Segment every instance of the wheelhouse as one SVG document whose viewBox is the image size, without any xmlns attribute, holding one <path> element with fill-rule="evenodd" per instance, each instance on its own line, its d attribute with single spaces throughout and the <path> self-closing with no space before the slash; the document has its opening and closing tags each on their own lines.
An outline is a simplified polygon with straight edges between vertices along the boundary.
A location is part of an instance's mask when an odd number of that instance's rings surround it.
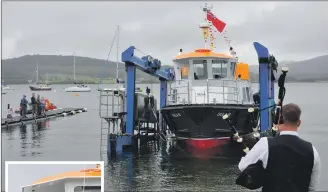
<svg viewBox="0 0 328 192">
<path fill-rule="evenodd" d="M 243 63 L 239 63 L 235 57 L 224 54 L 212 52 L 208 49 L 198 49 L 190 53 L 180 53 L 174 60 L 174 68 L 176 76 L 176 81 L 172 83 L 169 92 L 169 105 L 192 104 L 220 103 L 227 104 L 231 103 L 236 104 L 247 104 L 252 103 L 251 92 L 251 86 L 248 68 L 248 64 Z"/>
</svg>

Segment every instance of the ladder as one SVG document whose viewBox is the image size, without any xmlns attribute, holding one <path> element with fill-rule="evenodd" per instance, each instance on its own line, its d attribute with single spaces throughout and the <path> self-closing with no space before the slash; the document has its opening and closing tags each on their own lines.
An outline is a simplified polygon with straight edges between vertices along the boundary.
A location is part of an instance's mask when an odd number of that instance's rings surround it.
<svg viewBox="0 0 328 192">
<path fill-rule="evenodd" d="M 110 125 L 108 121 L 107 123 L 107 120 L 103 118 L 101 118 L 101 131 L 100 148 L 100 155 L 101 161 L 105 160 L 107 157 L 107 152 L 108 138 Z"/>
</svg>

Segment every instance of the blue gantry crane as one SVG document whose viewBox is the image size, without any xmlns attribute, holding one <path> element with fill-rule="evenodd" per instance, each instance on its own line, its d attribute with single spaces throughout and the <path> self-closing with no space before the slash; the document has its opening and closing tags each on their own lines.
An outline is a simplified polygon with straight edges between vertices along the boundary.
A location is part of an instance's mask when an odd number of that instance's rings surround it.
<svg viewBox="0 0 328 192">
<path fill-rule="evenodd" d="M 167 86 L 167 82 L 174 80 L 175 76 L 173 69 L 161 69 L 161 61 L 149 55 L 144 56 L 140 58 L 136 56 L 136 51 L 139 50 L 132 46 L 122 52 L 122 61 L 125 63 L 127 75 L 125 95 L 124 99 L 126 103 L 125 122 L 125 129 L 124 134 L 114 135 L 116 136 L 111 135 L 108 139 L 107 153 L 116 152 L 123 152 L 123 149 L 129 146 L 132 146 L 136 144 L 134 131 L 136 126 L 136 104 L 136 94 L 135 90 L 136 78 L 136 69 L 158 78 L 159 78 L 160 82 L 160 108 L 164 107 L 166 104 Z M 110 145 L 116 145 L 114 147 Z M 116 117 L 111 119 L 114 119 L 118 117 Z"/>
</svg>

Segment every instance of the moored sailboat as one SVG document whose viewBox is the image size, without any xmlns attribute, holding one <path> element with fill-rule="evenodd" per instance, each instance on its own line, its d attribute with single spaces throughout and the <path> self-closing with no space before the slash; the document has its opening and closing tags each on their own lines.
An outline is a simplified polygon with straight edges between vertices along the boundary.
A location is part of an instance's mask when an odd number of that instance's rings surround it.
<svg viewBox="0 0 328 192">
<path fill-rule="evenodd" d="M 74 57 L 73 64 L 74 68 L 73 75 L 73 80 L 74 84 L 75 84 L 77 85 L 70 87 L 68 87 L 64 89 L 66 93 L 67 92 L 91 92 L 91 88 L 87 85 L 82 84 L 76 84 L 76 80 L 75 75 L 75 68 L 76 58 L 75 60 L 76 56 L 74 51 L 74 55 L 73 59 Z"/>
<path fill-rule="evenodd" d="M 30 84 L 29 86 L 31 91 L 51 91 L 52 89 L 52 87 L 48 86 L 50 85 L 44 84 L 40 84 L 38 83 L 39 79 L 39 69 L 38 65 L 39 66 L 37 62 L 37 67 L 35 72 L 36 74 L 36 80 L 35 84 Z"/>
</svg>

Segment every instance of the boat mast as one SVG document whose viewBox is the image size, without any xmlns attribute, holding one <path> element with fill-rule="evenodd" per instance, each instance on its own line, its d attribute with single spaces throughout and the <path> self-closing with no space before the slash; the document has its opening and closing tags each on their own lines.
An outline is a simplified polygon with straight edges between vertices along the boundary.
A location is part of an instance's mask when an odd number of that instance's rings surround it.
<svg viewBox="0 0 328 192">
<path fill-rule="evenodd" d="M 74 73 L 73 80 L 75 85 L 75 57 L 76 55 L 74 51 L 73 62 L 73 66 L 74 64 L 73 71 L 73 75 Z"/>
<path fill-rule="evenodd" d="M 207 40 L 208 42 L 208 37 L 210 36 L 209 31 L 210 27 L 209 22 L 207 19 L 207 12 L 211 10 L 212 8 L 212 6 L 210 7 L 207 6 L 207 3 L 205 3 L 205 5 L 202 9 L 204 13 L 205 19 L 204 17 L 204 22 L 199 25 L 201 26 L 199 26 L 203 31 L 203 36 L 205 43 L 205 49 L 207 49 L 208 45 Z"/>
<path fill-rule="evenodd" d="M 36 84 L 38 84 L 39 77 L 38 68 L 38 61 L 37 63 L 36 76 Z"/>
<path fill-rule="evenodd" d="M 116 73 L 116 80 L 118 84 L 119 82 L 118 77 L 119 63 L 119 24 L 117 27 L 117 56 L 116 61 L 117 59 L 116 63 L 117 65 L 116 68 L 117 66 Z"/>
</svg>

